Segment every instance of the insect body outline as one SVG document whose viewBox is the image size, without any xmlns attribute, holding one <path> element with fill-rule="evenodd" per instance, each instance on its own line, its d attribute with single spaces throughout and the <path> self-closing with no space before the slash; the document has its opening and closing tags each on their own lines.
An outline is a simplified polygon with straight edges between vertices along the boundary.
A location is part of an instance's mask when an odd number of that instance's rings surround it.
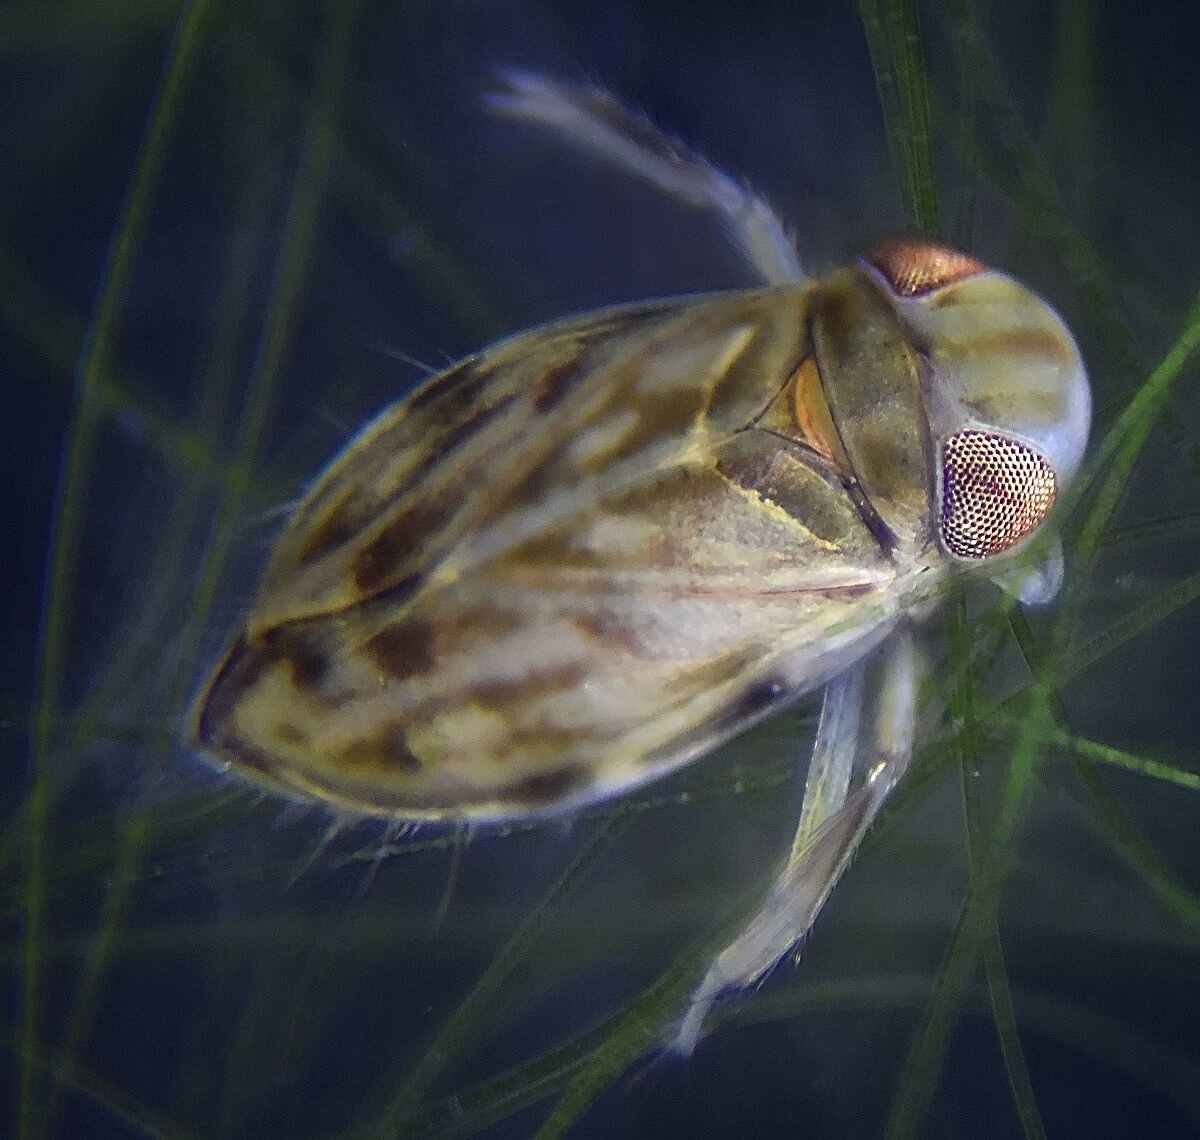
<svg viewBox="0 0 1200 1140">
<path fill-rule="evenodd" d="M 1072 335 L 1049 306 L 1019 283 L 968 255 L 922 239 L 883 241 L 852 265 L 806 279 L 783 227 L 760 199 L 629 114 L 603 92 L 509 72 L 491 101 L 498 111 L 557 131 L 568 142 L 683 200 L 712 208 L 767 285 L 759 289 L 615 307 L 510 337 L 436 375 L 370 422 L 315 481 L 277 542 L 245 621 L 194 707 L 191 735 L 203 751 L 258 782 L 348 810 L 387 817 L 486 821 L 559 810 L 624 792 L 685 764 L 806 691 L 827 687 L 793 851 L 759 913 L 713 962 L 685 1016 L 676 1043 L 690 1051 L 715 996 L 758 979 L 802 937 L 912 755 L 918 666 L 909 631 L 953 575 L 999 577 L 1039 530 L 1082 460 L 1091 412 L 1086 374 Z M 884 676 L 871 718 L 862 717 L 864 660 L 878 648 Z M 1016 586 L 1040 601 L 1057 580 L 1053 550 L 1046 568 Z"/>
</svg>

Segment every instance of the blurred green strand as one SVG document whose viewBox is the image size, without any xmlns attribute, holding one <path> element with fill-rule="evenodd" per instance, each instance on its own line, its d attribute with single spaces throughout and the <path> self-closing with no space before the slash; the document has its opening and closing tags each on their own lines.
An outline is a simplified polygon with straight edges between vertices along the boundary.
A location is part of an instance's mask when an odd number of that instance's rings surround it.
<svg viewBox="0 0 1200 1140">
<path fill-rule="evenodd" d="M 1077 754 L 1072 757 L 1072 767 L 1085 795 L 1080 805 L 1084 822 L 1135 872 L 1168 912 L 1187 929 L 1200 929 L 1200 897 L 1172 871 L 1140 833 L 1124 809 L 1101 780 L 1093 765 L 1085 762 Z M 1047 653 L 1037 641 L 1027 618 L 1019 608 L 1010 611 L 1011 628 L 1028 662 L 1046 668 Z M 1060 695 L 1054 695 L 1051 703 L 1056 719 L 1055 735 L 1079 739 L 1069 728 L 1069 720 Z"/>
<path fill-rule="evenodd" d="M 1051 994 L 1027 989 L 1016 989 L 1014 999 L 1021 1009 L 1023 1022 L 1034 1034 L 1062 1043 L 1110 1068 L 1158 1091 L 1192 1117 L 1200 1121 L 1200 1065 L 1163 1040 L 1139 1030 L 1136 1026 Z M 826 1009 L 879 1010 L 917 1008 L 928 993 L 928 979 L 922 975 L 885 974 L 829 983 L 799 984 L 773 994 L 763 994 L 727 1019 L 737 1024 L 793 1020 L 805 1014 Z M 968 1009 L 980 1000 L 979 994 L 968 999 Z"/>
<path fill-rule="evenodd" d="M 152 386 L 124 372 L 119 361 L 109 359 L 95 364 L 91 387 L 99 416 L 121 413 L 132 421 L 147 444 L 181 474 L 201 473 L 218 484 L 226 478 L 226 458 L 212 441 L 188 424 L 175 422 L 138 393 Z M 78 386 L 78 364 L 84 352 L 86 332 L 72 313 L 63 312 L 11 247 L 0 239 L 0 318 L 65 380 Z M 262 505 L 272 501 L 261 487 L 255 492 Z"/>
<path fill-rule="evenodd" d="M 1074 208 L 1089 221 L 1095 212 L 1096 134 L 1098 81 L 1097 38 L 1095 0 L 1059 0 L 1055 36 L 1057 61 L 1052 70 L 1052 85 L 1045 118 L 1044 137 L 1064 176 L 1060 181 Z"/>
<path fill-rule="evenodd" d="M 1093 763 L 1086 763 L 1077 754 L 1074 758 L 1074 769 L 1087 794 L 1087 803 L 1082 818 L 1139 877 L 1167 913 L 1194 937 L 1200 934 L 1200 898 L 1192 887 L 1167 865 L 1160 854 L 1143 836 L 1120 803 L 1102 780 Z M 1106 763 L 1113 761 L 1112 753 L 1103 756 L 1089 755 L 1089 762 L 1100 758 Z M 1075 752 L 1071 744 L 1064 741 L 1062 747 Z"/>
<path fill-rule="evenodd" d="M 937 1086 L 949 1041 L 987 938 L 993 926 L 1000 892 L 1015 858 L 1014 842 L 1025 810 L 1042 741 L 1050 723 L 1043 684 L 1035 681 L 1028 705 L 1028 717 L 1022 723 L 1022 731 L 1011 757 L 994 818 L 972 870 L 967 893 L 937 976 L 933 994 L 900 1075 L 897 1094 L 887 1128 L 888 1138 L 919 1137 Z"/>
<path fill-rule="evenodd" d="M 914 227 L 924 236 L 937 237 L 940 232 L 931 138 L 927 75 L 925 70 L 917 0 L 859 0 L 859 9 L 872 60 L 894 166 L 901 185 L 902 196 Z"/>
<path fill-rule="evenodd" d="M 631 818 L 629 811 L 619 807 L 612 809 L 589 840 L 578 851 L 538 902 L 534 904 L 513 934 L 493 957 L 487 968 L 462 1000 L 397 1088 L 388 1116 L 398 1118 L 412 1111 L 447 1065 L 479 1036 L 480 1022 L 494 1025 L 503 987 L 521 962 L 530 954 L 543 930 L 554 918 L 567 898 L 595 862 L 607 852 Z"/>
<path fill-rule="evenodd" d="M 1190 306 L 1177 339 L 1156 367 L 1142 383 L 1117 421 L 1096 447 L 1079 478 L 1081 485 L 1095 485 L 1095 499 L 1081 523 L 1071 549 L 1073 565 L 1063 612 L 1071 611 L 1071 621 L 1079 607 L 1086 574 L 1094 560 L 1104 532 L 1109 525 L 1133 468 L 1151 430 L 1166 406 L 1165 401 L 1172 387 L 1183 373 L 1200 343 L 1200 295 L 1199 291 Z"/>
<path fill-rule="evenodd" d="M 147 1140 L 191 1140 L 196 1134 L 176 1121 L 152 1110 L 112 1082 L 105 1080 L 76 1062 L 60 1059 L 51 1060 L 40 1050 L 30 1054 L 23 1054 L 16 1034 L 4 1026 L 0 1026 L 0 1046 L 18 1054 L 23 1062 L 46 1072 L 56 1086 L 61 1085 L 67 1087 L 99 1108 L 109 1117 L 120 1122 Z"/>
<path fill-rule="evenodd" d="M 1108 528 L 1101 540 L 1101 547 L 1115 546 L 1125 543 L 1137 543 L 1162 538 L 1175 538 L 1200 528 L 1200 510 L 1187 510 L 1179 513 L 1151 519 L 1142 522 L 1125 524 Z"/>
<path fill-rule="evenodd" d="M 178 17 L 179 7 L 177 0 L 123 0 L 118 4 L 98 4 L 91 0 L 57 0 L 50 5 L 36 0 L 11 1 L 0 7 L 0 53 L 19 53 L 64 48 L 111 49 L 146 33 L 169 28 Z"/>
<path fill-rule="evenodd" d="M 73 411 L 65 442 L 50 539 L 37 654 L 34 707 L 29 760 L 30 781 L 23 975 L 21 986 L 21 1063 L 15 1132 L 21 1140 L 32 1140 L 39 1128 L 37 1078 L 30 1061 L 41 1039 L 41 997 L 40 942 L 45 915 L 46 835 L 55 789 L 48 767 L 67 642 L 73 621 L 73 588 L 89 474 L 93 464 L 103 407 L 98 380 L 106 372 L 135 257 L 159 180 L 186 75 L 201 42 L 200 27 L 208 6 L 205 0 L 190 0 L 181 10 L 136 159 L 128 190 L 116 221 L 93 316 L 80 357 L 73 400 Z"/>
<path fill-rule="evenodd" d="M 1078 757 L 1135 773 L 1193 791 L 1200 791 L 1200 772 L 1184 769 L 1175 764 L 1133 753 L 1056 729 L 1050 737 L 1054 745 Z"/>
<path fill-rule="evenodd" d="M 918 1136 L 931 1103 L 956 1015 L 974 972 L 999 895 L 1014 858 L 1013 844 L 1022 820 L 1039 754 L 1055 728 L 1050 703 L 1057 688 L 1058 654 L 1050 652 L 1029 685 L 1021 710 L 1020 731 L 986 850 L 972 876 L 959 919 L 940 970 L 934 994 L 903 1069 L 887 1134 L 894 1140 Z M 1200 300 L 1199 296 L 1179 337 L 1097 449 L 1112 461 L 1100 476 L 1095 459 L 1090 466 L 1100 487 L 1073 545 L 1072 575 L 1054 626 L 1053 644 L 1065 644 L 1082 604 L 1081 578 L 1085 578 L 1105 527 L 1171 384 L 1175 381 L 1200 340 Z"/>
<path fill-rule="evenodd" d="M 1158 593 L 1070 652 L 1059 676 L 1059 683 L 1062 687 L 1096 663 L 1109 657 L 1126 643 L 1158 625 L 1170 616 L 1200 598 L 1200 570 Z"/>
<path fill-rule="evenodd" d="M 434 160 L 409 138 L 398 148 L 392 135 L 360 104 L 352 101 L 345 109 L 339 131 L 334 134 L 330 176 L 331 189 L 382 249 L 390 247 L 399 234 L 405 238 L 404 273 L 423 284 L 434 301 L 458 315 L 484 343 L 512 327 L 497 308 L 496 298 L 480 285 L 449 242 L 439 237 L 434 222 L 414 207 L 415 187 L 436 182 Z M 236 64 L 239 78 L 262 98 L 297 98 L 301 86 L 282 50 L 270 51 L 262 41 L 263 32 L 255 26 L 256 8 L 239 10 L 235 33 L 226 40 L 230 58 Z M 397 186 L 407 187 L 409 194 L 398 193 Z"/>
<path fill-rule="evenodd" d="M 330 60 L 314 101 L 321 115 L 312 117 L 281 242 L 283 253 L 277 266 L 259 353 L 244 398 L 255 412 L 236 440 L 231 466 L 235 472 L 251 472 L 268 405 L 262 395 L 278 383 L 283 345 L 280 335 L 298 298 L 298 283 L 308 256 L 328 157 L 332 99 L 342 84 L 350 37 L 334 34 L 328 48 Z M 136 880 L 137 867 L 153 836 L 156 808 L 135 804 L 127 812 L 109 878 L 110 884 L 95 938 L 85 961 L 64 1040 L 63 1051 L 70 1057 L 84 1041 Z M 218 499 L 217 516 L 193 590 L 178 663 L 164 702 L 168 718 L 177 722 L 193 675 L 201 634 L 215 598 L 250 481 L 249 477 L 231 479 Z M 225 325 L 214 342 L 199 418 L 213 439 L 221 429 L 227 397 L 233 390 L 236 336 L 249 296 L 251 264 L 231 266 L 236 274 L 221 311 Z M 153 782 L 177 743 L 172 737 L 167 745 L 147 753 L 147 778 Z M 197 508 L 195 483 L 181 499 L 181 510 Z M 58 1100 L 53 1098 L 46 1113 L 51 1131 Z M 338 8 L 343 20 L 354 14 L 354 5 L 342 4 Z M 167 545 L 182 528 L 167 528 Z M 235 1065 L 231 1071 L 239 1075 L 245 1070 Z"/>
<path fill-rule="evenodd" d="M 1010 1089 L 1026 1140 L 1045 1140 L 1046 1135 L 1020 1039 L 1020 1033 L 1006 969 L 999 921 L 993 916 L 983 949 L 983 961 L 992 1017 L 1009 1081 Z M 969 856 L 974 867 L 978 867 L 982 838 L 986 833 L 988 824 L 979 784 L 979 738 L 975 691 L 978 675 L 973 668 L 960 669 L 960 682 L 951 689 L 950 713 L 962 727 L 956 738 Z M 951 615 L 951 655 L 969 661 L 972 657 L 972 637 L 964 599 L 960 593 Z"/>
</svg>

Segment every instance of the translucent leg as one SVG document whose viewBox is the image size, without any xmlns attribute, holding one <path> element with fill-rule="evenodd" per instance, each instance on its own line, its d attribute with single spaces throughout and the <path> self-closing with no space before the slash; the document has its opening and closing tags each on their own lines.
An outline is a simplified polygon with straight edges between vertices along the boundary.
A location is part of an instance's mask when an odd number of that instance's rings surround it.
<svg viewBox="0 0 1200 1140">
<path fill-rule="evenodd" d="M 744 989 L 756 983 L 803 939 L 886 798 L 908 766 L 913 747 L 917 709 L 918 654 L 907 629 L 895 633 L 885 649 L 882 680 L 873 715 L 871 747 L 863 750 L 860 739 L 864 665 L 858 664 L 827 686 L 802 808 L 790 856 L 759 909 L 735 939 L 716 956 L 690 1000 L 672 1044 L 684 1056 L 692 1053 L 713 1002 L 724 992 Z"/>
<path fill-rule="evenodd" d="M 993 581 L 1012 596 L 1016 597 L 1024 606 L 1036 608 L 1047 605 L 1056 597 L 1064 578 L 1064 558 L 1061 540 L 1055 537 L 1047 546 L 1040 562 L 1015 569 L 1003 569 L 993 576 Z"/>
<path fill-rule="evenodd" d="M 502 70 L 496 88 L 486 96 L 491 108 L 517 119 L 550 127 L 570 143 L 694 207 L 714 211 L 749 265 L 768 284 L 784 284 L 802 280 L 804 275 L 786 228 L 766 203 L 753 192 L 655 128 L 648 120 L 629 111 L 601 88 L 569 85 L 527 72 Z"/>
</svg>

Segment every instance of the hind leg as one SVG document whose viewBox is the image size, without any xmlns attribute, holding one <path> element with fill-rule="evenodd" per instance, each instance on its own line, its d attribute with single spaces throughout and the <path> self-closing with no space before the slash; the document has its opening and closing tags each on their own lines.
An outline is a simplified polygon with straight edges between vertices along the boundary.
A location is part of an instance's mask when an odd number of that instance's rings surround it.
<svg viewBox="0 0 1200 1140">
<path fill-rule="evenodd" d="M 785 284 L 802 280 L 804 275 L 787 229 L 766 203 L 741 184 L 654 127 L 648 120 L 627 110 L 607 92 L 595 87 L 575 86 L 523 71 L 504 71 L 487 100 L 492 109 L 515 119 L 549 128 L 569 143 L 690 206 L 714 212 L 749 265 L 767 284 Z"/>
</svg>

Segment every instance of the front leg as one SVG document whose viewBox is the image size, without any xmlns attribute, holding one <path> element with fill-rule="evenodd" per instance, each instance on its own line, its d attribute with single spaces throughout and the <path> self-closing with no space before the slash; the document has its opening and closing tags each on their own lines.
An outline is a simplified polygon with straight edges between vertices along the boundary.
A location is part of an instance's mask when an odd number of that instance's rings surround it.
<svg viewBox="0 0 1200 1140">
<path fill-rule="evenodd" d="M 805 796 L 790 855 L 759 908 L 735 939 L 715 957 L 691 998 L 671 1045 L 679 1054 L 691 1055 L 709 1011 L 720 994 L 752 987 L 803 939 L 886 799 L 908 767 L 914 744 L 920 659 L 908 627 L 902 627 L 884 646 L 880 689 L 874 707 L 870 734 L 864 744 L 861 728 L 865 665 L 861 661 L 827 686 L 805 790 Z"/>
</svg>

